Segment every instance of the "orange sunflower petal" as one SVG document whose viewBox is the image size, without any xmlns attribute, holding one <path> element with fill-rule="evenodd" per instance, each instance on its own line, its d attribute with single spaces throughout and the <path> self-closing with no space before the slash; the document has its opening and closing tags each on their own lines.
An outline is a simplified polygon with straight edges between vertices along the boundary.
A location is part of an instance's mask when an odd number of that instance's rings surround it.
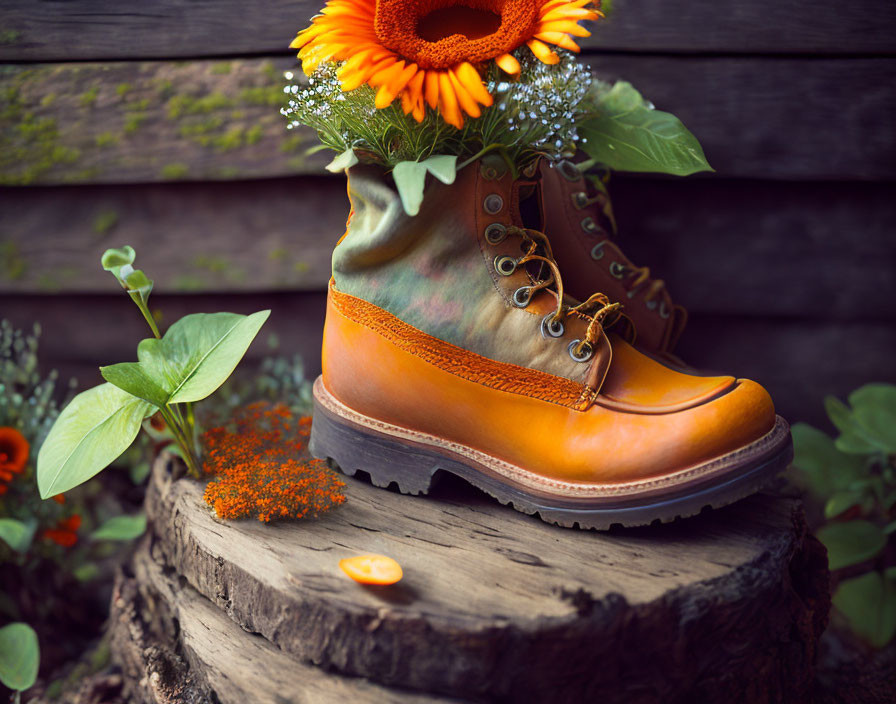
<svg viewBox="0 0 896 704">
<path fill-rule="evenodd" d="M 496 64 L 505 72 L 511 75 L 515 76 L 519 75 L 521 71 L 521 67 L 517 59 L 510 54 L 504 54 L 496 58 Z"/>
</svg>

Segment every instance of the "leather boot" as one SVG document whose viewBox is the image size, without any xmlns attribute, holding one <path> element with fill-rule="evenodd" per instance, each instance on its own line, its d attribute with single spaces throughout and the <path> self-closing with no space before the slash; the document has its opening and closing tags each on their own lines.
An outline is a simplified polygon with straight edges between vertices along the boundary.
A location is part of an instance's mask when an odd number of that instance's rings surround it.
<svg viewBox="0 0 896 704">
<path fill-rule="evenodd" d="M 332 459 L 345 473 L 367 472 L 375 485 L 425 495 L 441 472 L 456 474 L 514 508 L 564 526 L 606 528 L 614 524 L 637 525 L 695 514 L 706 506 L 721 506 L 754 492 L 788 464 L 792 454 L 788 425 L 776 416 L 770 396 L 756 383 L 727 376 L 690 376 L 640 353 L 609 327 L 620 308 L 599 292 L 579 303 L 564 294 L 562 277 L 545 234 L 525 227 L 522 213 L 538 194 L 539 177 L 516 179 L 486 158 L 460 169 L 453 185 L 430 182 L 418 216 L 406 216 L 390 178 L 374 166 L 356 166 L 349 170 L 350 220 L 334 252 L 323 345 L 323 372 L 314 385 L 315 408 L 310 445 L 315 457 Z"/>
<path fill-rule="evenodd" d="M 638 349 L 680 367 L 685 366 L 672 354 L 687 321 L 687 313 L 683 307 L 673 303 L 663 281 L 652 279 L 648 268 L 635 266 L 625 255 L 615 241 L 616 225 L 609 196 L 601 179 L 595 175 L 585 175 L 578 164 L 572 161 L 552 162 L 541 160 L 543 230 L 550 239 L 557 262 L 563 274 L 566 289 L 573 297 L 582 298 L 594 290 L 603 291 L 612 301 L 622 303 L 637 332 L 636 345 Z"/>
</svg>

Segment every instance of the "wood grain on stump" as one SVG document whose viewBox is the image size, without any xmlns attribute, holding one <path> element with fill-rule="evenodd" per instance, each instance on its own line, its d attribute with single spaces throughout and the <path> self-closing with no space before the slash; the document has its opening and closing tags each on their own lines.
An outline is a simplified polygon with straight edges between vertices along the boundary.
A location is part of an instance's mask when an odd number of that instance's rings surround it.
<svg viewBox="0 0 896 704">
<path fill-rule="evenodd" d="M 130 680 L 129 696 L 143 704 L 284 704 L 289 701 L 307 704 L 329 704 L 342 701 L 358 704 L 420 704 L 450 701 L 418 693 L 393 691 L 365 680 L 328 673 L 311 665 L 298 663 L 261 636 L 245 632 L 222 611 L 176 576 L 170 574 L 152 558 L 148 543 L 137 551 L 132 564 L 133 574 L 119 574 L 111 617 L 111 636 L 117 659 Z"/>
<path fill-rule="evenodd" d="M 430 498 L 407 497 L 347 478 L 347 504 L 319 519 L 278 525 L 217 520 L 203 501 L 201 483 L 173 477 L 171 461 L 163 457 L 156 463 L 146 499 L 155 559 L 243 628 L 279 648 L 281 657 L 391 686 L 471 700 L 578 702 L 758 702 L 800 699 L 811 685 L 816 647 L 829 608 L 825 551 L 807 532 L 801 508 L 796 500 L 765 494 L 674 525 L 600 533 L 556 528 L 501 506 L 465 486 L 449 483 Z M 404 581 L 391 588 L 366 588 L 347 579 L 338 569 L 339 558 L 369 552 L 383 553 L 397 559 L 405 569 Z M 181 614 L 194 608 L 178 605 Z"/>
</svg>

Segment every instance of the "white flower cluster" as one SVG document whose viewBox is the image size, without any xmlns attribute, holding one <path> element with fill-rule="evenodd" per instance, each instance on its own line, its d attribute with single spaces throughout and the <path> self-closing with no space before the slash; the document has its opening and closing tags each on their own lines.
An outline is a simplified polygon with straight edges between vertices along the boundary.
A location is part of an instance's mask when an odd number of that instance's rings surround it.
<svg viewBox="0 0 896 704">
<path fill-rule="evenodd" d="M 290 82 L 284 89 L 287 104 L 281 109 L 290 130 L 305 124 L 314 129 L 325 146 L 341 152 L 352 147 L 361 158 L 388 166 L 404 160 L 419 160 L 433 154 L 473 155 L 486 147 L 500 147 L 519 163 L 538 153 L 554 158 L 573 153 L 579 140 L 575 125 L 581 104 L 593 81 L 589 69 L 577 62 L 572 54 L 561 51 L 561 62 L 547 66 L 524 49 L 517 52 L 522 74 L 514 82 L 493 64 L 486 78 L 487 89 L 494 97 L 493 105 L 483 110 L 479 118 L 467 119 L 461 131 L 446 124 L 437 111 L 428 108 L 422 124 L 403 113 L 397 100 L 386 109 L 374 108 L 375 91 L 366 85 L 347 93 L 340 88 L 335 64 L 324 64 L 307 80 L 295 81 L 291 72 L 284 75 Z"/>
</svg>

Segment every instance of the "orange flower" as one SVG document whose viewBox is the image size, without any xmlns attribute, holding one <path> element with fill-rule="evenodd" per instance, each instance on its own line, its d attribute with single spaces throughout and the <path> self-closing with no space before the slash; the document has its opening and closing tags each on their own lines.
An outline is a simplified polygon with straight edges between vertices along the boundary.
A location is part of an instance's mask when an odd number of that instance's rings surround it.
<svg viewBox="0 0 896 704">
<path fill-rule="evenodd" d="M 23 472 L 29 456 L 30 445 L 23 435 L 17 430 L 11 427 L 0 427 L 0 482 L 8 482 L 12 480 L 14 475 Z M 0 484 L 0 495 L 5 494 L 7 490 L 6 485 Z"/>
<path fill-rule="evenodd" d="M 299 32 L 290 46 L 298 49 L 304 72 L 310 75 L 323 61 L 344 61 L 337 73 L 344 91 L 352 90 L 366 83 L 377 89 L 375 107 L 384 109 L 400 96 L 403 111 L 422 122 L 426 104 L 439 111 L 447 123 L 462 128 L 465 114 L 475 118 L 481 115 L 480 105 L 489 106 L 493 101 L 482 80 L 479 69 L 492 60 L 509 75 L 518 76 L 521 66 L 511 53 L 524 44 L 544 63 L 554 64 L 561 60 L 548 44 L 578 52 L 579 47 L 569 36 L 591 36 L 578 22 L 597 19 L 602 13 L 592 8 L 592 0 L 329 0 L 321 14 L 313 18 L 311 26 Z"/>
<path fill-rule="evenodd" d="M 54 528 L 46 530 L 42 533 L 43 538 L 51 541 L 62 547 L 69 548 L 75 545 L 78 539 L 77 532 L 81 524 L 81 517 L 76 514 L 64 519 L 60 520 Z"/>
<path fill-rule="evenodd" d="M 213 428 L 202 434 L 206 450 L 203 470 L 216 477 L 205 487 L 204 498 L 220 518 L 233 519 L 253 516 L 264 522 L 283 519 L 296 519 L 318 515 L 345 502 L 345 497 L 341 490 L 345 485 L 323 461 L 308 459 L 307 442 L 310 432 L 311 417 L 295 418 L 288 407 L 261 402 L 249 405 L 234 417 L 234 428 L 222 427 Z"/>
</svg>

